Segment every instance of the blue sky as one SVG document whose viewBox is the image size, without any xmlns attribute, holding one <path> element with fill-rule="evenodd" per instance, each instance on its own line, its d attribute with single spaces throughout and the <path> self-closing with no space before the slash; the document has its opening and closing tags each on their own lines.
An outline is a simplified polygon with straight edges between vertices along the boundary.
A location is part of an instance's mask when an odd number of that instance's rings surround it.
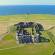
<svg viewBox="0 0 55 55">
<path fill-rule="evenodd" d="M 33 5 L 31 4 L 38 5 L 55 5 L 55 0 L 0 0 L 0 5 Z"/>
</svg>

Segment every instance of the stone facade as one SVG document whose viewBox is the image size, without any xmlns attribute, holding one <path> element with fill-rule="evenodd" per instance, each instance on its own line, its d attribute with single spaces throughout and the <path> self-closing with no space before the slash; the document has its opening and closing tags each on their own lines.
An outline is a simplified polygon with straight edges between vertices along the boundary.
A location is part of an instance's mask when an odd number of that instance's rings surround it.
<svg viewBox="0 0 55 55">
<path fill-rule="evenodd" d="M 20 22 L 20 23 L 16 24 L 17 27 L 17 30 L 16 30 L 16 40 L 17 40 L 17 42 L 19 45 L 20 43 L 39 43 L 40 42 L 40 36 L 41 35 L 39 31 L 42 29 L 39 29 L 41 26 L 38 25 L 39 25 L 32 22 Z M 32 30 L 29 30 L 32 31 L 32 34 L 30 32 L 28 32 L 28 28 L 32 28 Z M 38 29 L 37 31 L 36 29 Z M 27 28 L 25 29 L 25 28 Z M 26 30 L 27 29 L 27 30 Z"/>
</svg>

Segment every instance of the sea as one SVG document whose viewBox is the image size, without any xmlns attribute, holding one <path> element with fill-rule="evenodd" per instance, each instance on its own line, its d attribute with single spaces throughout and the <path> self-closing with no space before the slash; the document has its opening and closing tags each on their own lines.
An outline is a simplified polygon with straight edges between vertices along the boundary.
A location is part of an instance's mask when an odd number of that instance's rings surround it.
<svg viewBox="0 0 55 55">
<path fill-rule="evenodd" d="M 0 15 L 9 15 L 22 14 L 54 14 L 55 16 L 55 5 L 12 5 L 8 6 L 0 6 Z"/>
</svg>

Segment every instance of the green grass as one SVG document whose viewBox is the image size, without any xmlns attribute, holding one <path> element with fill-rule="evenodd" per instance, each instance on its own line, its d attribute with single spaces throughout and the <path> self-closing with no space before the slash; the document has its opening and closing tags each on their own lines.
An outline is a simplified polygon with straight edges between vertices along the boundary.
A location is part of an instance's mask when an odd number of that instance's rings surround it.
<svg viewBox="0 0 55 55">
<path fill-rule="evenodd" d="M 54 47 L 52 43 L 51 42 L 52 45 L 49 44 L 51 43 L 40 43 L 38 44 L 34 45 L 36 44 L 26 45 L 22 47 L 19 47 L 14 49 L 4 50 L 0 51 L 0 54 L 3 55 L 17 55 L 15 54 L 20 55 L 30 55 L 28 54 L 33 55 L 51 55 L 54 49 L 53 50 Z"/>
<path fill-rule="evenodd" d="M 38 22 L 38 23 L 41 23 L 44 26 L 44 28 L 46 31 L 43 31 L 42 34 L 43 37 L 48 38 L 50 39 L 50 42 L 47 42 L 48 43 L 44 42 L 44 43 L 37 43 L 37 44 L 28 44 L 23 46 L 12 49 L 8 49 L 8 50 L 0 50 L 0 55 L 52 55 L 52 53 L 55 51 L 55 46 L 50 37 L 53 37 L 53 41 L 55 41 L 54 37 L 55 38 L 55 28 L 48 30 L 50 27 L 55 26 L 55 15 L 48 15 L 48 14 L 30 14 L 31 15 L 21 14 L 21 15 L 9 15 L 9 16 L 0 16 L 0 21 L 2 24 L 4 24 L 4 22 L 6 22 L 6 24 L 8 24 L 8 27 L 9 27 L 15 24 L 20 22 L 24 22 L 24 21 L 33 21 L 33 22 Z M 11 33 L 5 36 L 5 38 L 4 38 L 6 40 L 7 43 L 3 44 L 4 41 L 3 41 L 0 43 L 0 49 L 3 49 L 3 48 L 9 48 L 13 46 L 16 46 L 17 44 L 16 44 L 16 40 L 12 38 L 15 38 L 15 33 Z M 12 31 L 16 31 L 13 28 Z M 54 35 L 54 36 L 51 36 Z M 51 35 L 51 34 L 53 34 Z M 28 18 L 27 18 L 28 17 Z M 1 28 L 0 28 L 1 29 Z M 8 28 L 9 29 L 9 28 Z M 19 46 L 19 45 L 18 46 Z"/>
<path fill-rule="evenodd" d="M 20 55 L 29 55 L 27 54 L 34 55 L 51 55 L 55 50 L 55 46 L 50 37 L 51 35 L 51 33 L 49 34 L 48 35 L 49 31 L 45 30 L 47 31 L 43 31 L 42 34 L 42 36 L 50 39 L 50 42 L 46 42 L 34 44 L 29 44 L 19 47 L 12 49 L 5 50 L 0 50 L 0 54 L 3 55 L 17 55 L 15 54 Z M 4 48 L 8 48 L 6 47 L 8 46 L 4 47 L 4 45 L 2 49 Z M 11 46 L 8 47 L 9 49 Z M 55 40 L 54 39 L 54 41 L 55 41 Z M 19 45 L 18 44 L 18 46 L 19 46 Z"/>
<path fill-rule="evenodd" d="M 10 34 L 6 34 L 8 35 L 4 36 L 3 40 L 11 40 L 15 38 Z"/>
</svg>

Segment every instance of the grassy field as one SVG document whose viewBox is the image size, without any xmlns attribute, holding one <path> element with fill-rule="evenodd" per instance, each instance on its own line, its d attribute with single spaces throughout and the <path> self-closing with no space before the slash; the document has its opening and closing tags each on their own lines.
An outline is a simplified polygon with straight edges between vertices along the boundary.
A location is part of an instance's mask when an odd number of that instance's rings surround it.
<svg viewBox="0 0 55 55">
<path fill-rule="evenodd" d="M 10 48 L 10 47 L 18 46 L 17 48 L 12 48 L 12 49 L 5 49 L 5 50 L 0 50 L 0 55 L 28 55 L 29 54 L 29 55 L 52 55 L 53 52 L 55 51 L 55 46 L 50 37 L 52 36 L 53 40 L 55 40 L 55 27 L 54 27 L 55 26 L 55 15 L 48 15 L 48 14 L 21 14 L 21 15 L 8 15 L 8 16 L 0 16 L 0 35 L 2 35 L 3 33 L 6 33 L 7 31 L 9 31 L 8 29 L 9 29 L 9 27 L 15 24 L 20 22 L 28 22 L 29 21 L 29 22 L 32 21 L 32 22 L 41 23 L 46 31 L 47 30 L 48 31 L 42 32 L 43 35 L 43 37 L 45 37 L 50 39 L 50 42 L 47 42 L 47 43 L 45 42 L 44 43 L 37 43 L 37 44 L 28 44 L 23 46 L 23 45 L 22 46 L 21 45 L 20 46 L 16 44 L 16 40 L 15 40 L 15 34 L 14 37 L 11 36 L 15 33 L 8 34 L 7 36 L 5 36 L 6 38 L 3 39 L 3 40 L 0 40 L 0 49 L 4 49 L 4 48 Z M 54 35 L 54 37 L 47 32 L 51 32 Z M 51 27 L 54 27 L 54 28 L 51 28 Z M 49 29 L 50 27 L 51 29 Z M 48 30 L 49 29 L 49 30 Z M 11 38 L 12 38 L 12 39 Z"/>
<path fill-rule="evenodd" d="M 29 21 L 33 21 L 34 23 L 34 21 L 42 24 L 46 30 L 47 29 L 50 28 L 50 27 L 55 25 L 55 15 L 49 15 L 45 14 L 47 15 L 43 14 L 34 14 L 26 15 L 28 14 L 24 14 L 20 15 L 12 15 L 4 16 L 0 16 L 0 34 L 5 33 L 9 27 L 9 26 L 19 22 L 24 22 L 25 20 L 25 22 Z"/>
<path fill-rule="evenodd" d="M 33 44 L 29 44 L 19 47 L 10 49 L 0 50 L 0 54 L 3 55 L 17 55 L 15 54 L 20 55 L 29 55 L 27 54 L 34 55 L 51 55 L 54 51 L 54 46 L 52 42 L 50 43 L 43 43 Z"/>
</svg>

